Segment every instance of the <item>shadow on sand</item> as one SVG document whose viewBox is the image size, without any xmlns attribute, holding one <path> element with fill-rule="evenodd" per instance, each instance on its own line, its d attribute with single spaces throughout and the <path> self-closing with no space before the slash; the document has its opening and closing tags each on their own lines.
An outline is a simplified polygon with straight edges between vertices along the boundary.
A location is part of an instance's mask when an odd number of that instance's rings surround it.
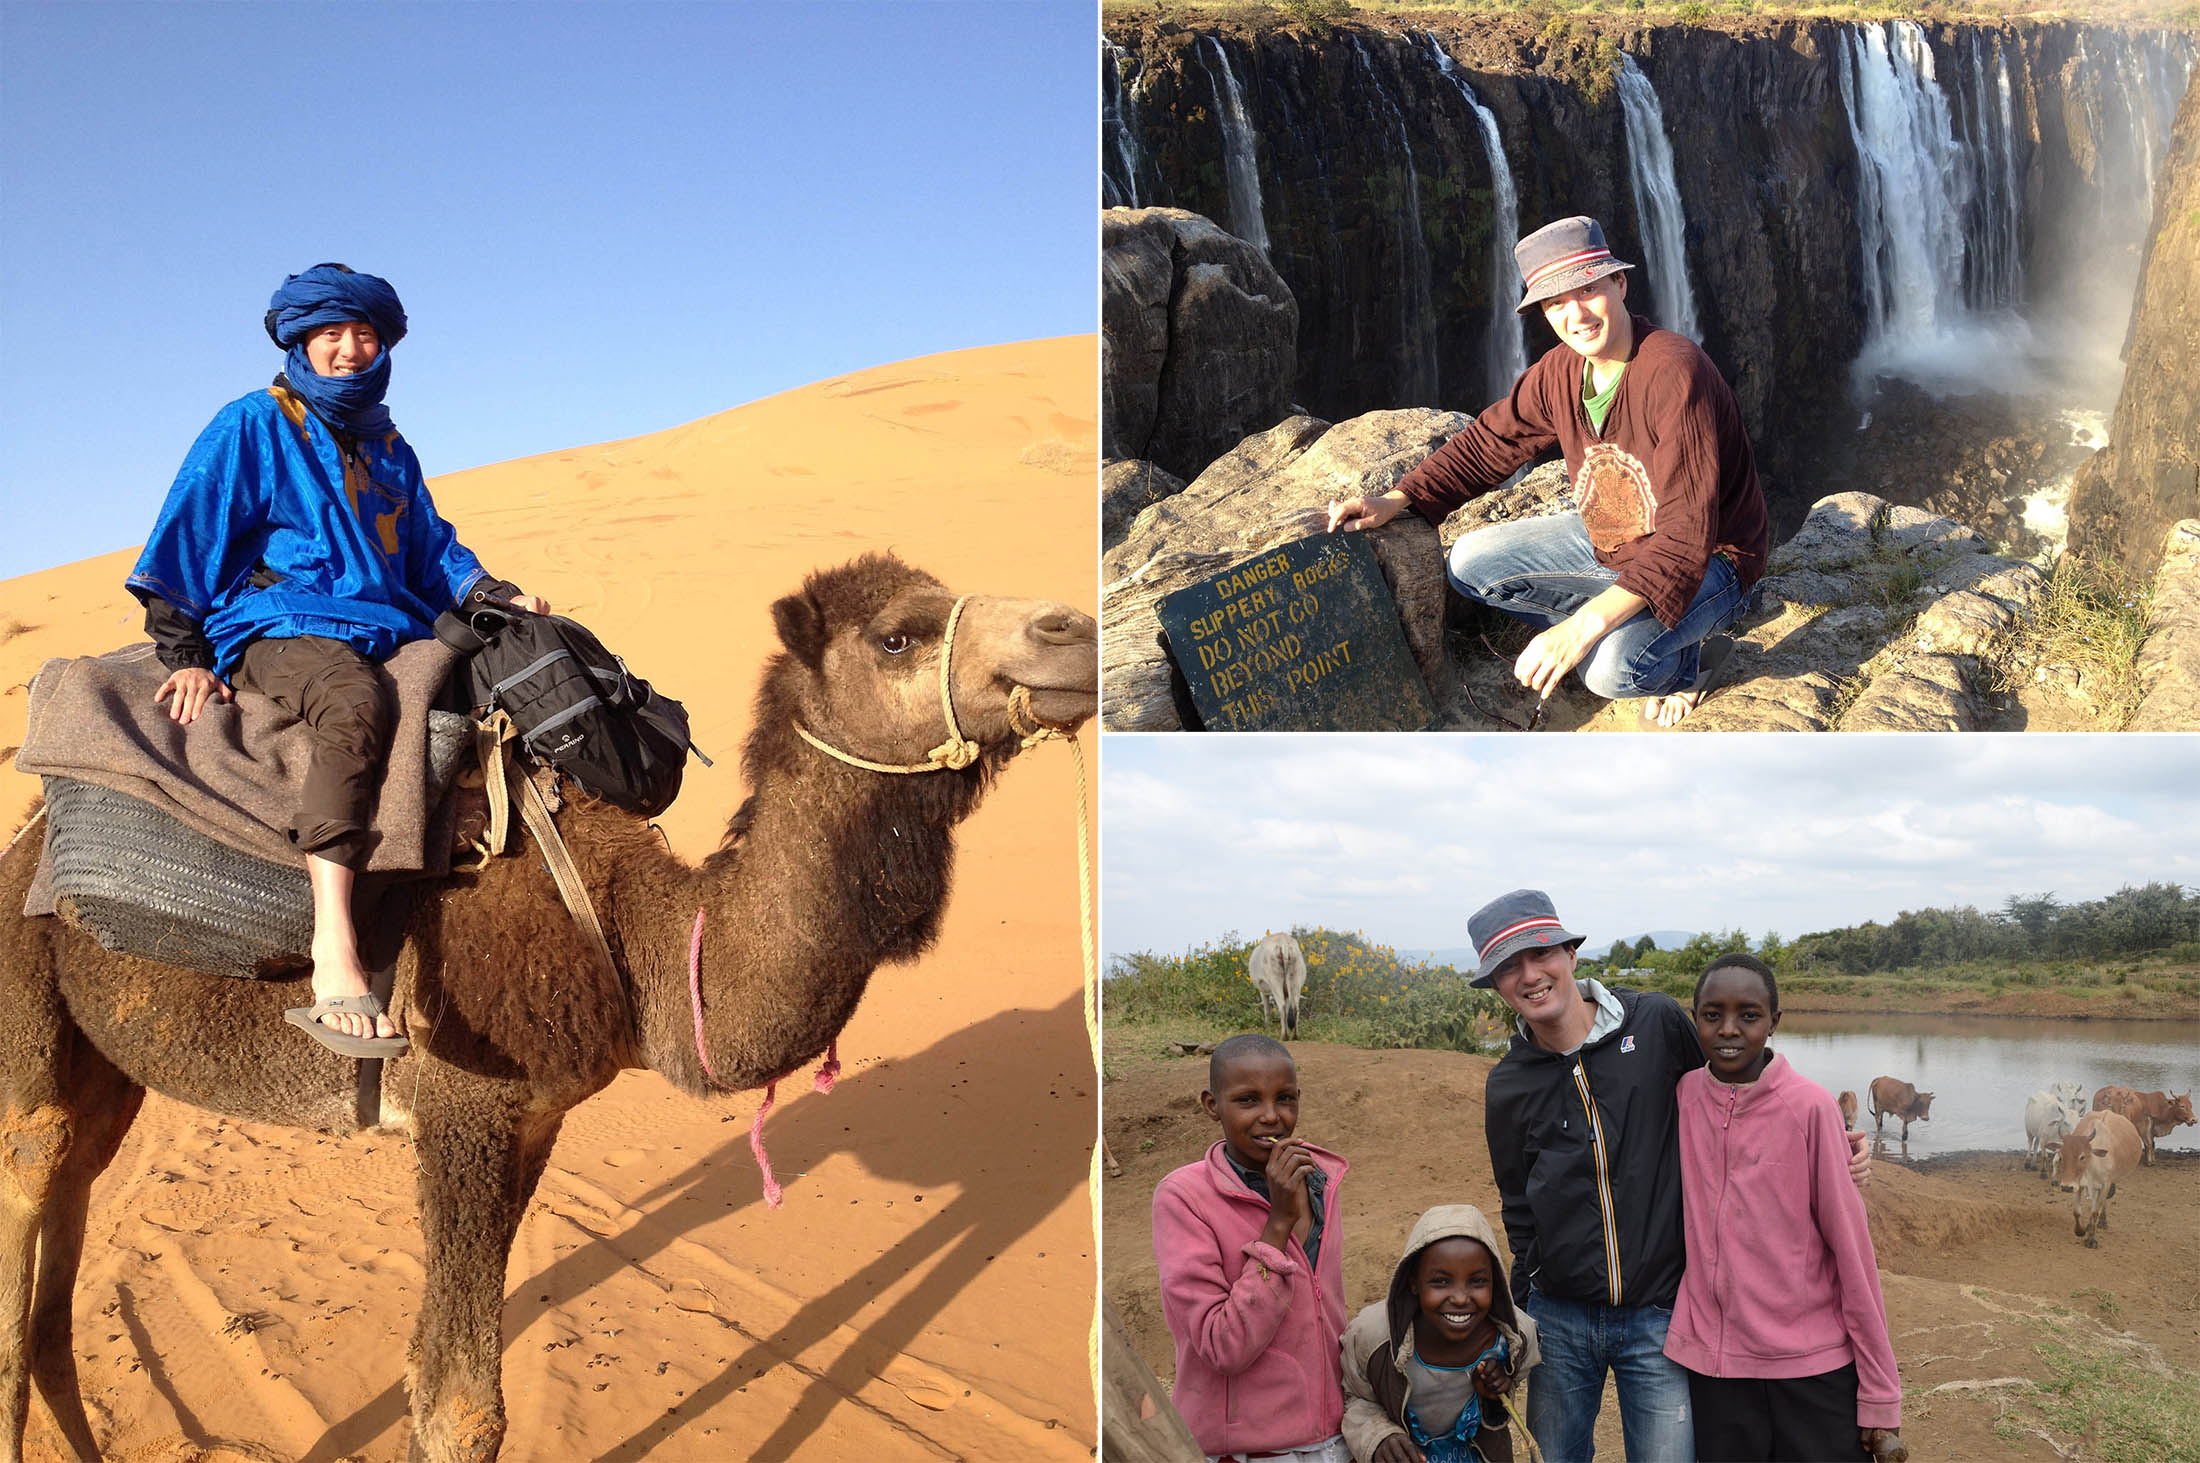
<svg viewBox="0 0 2200 1463">
<path fill-rule="evenodd" d="M 842 1404 L 874 1410 L 855 1393 L 913 1341 L 952 1298 L 1085 1183 L 1098 1097 L 1076 995 L 1048 1009 L 1002 1011 L 916 1054 L 845 1077 L 831 1095 L 776 1115 L 768 1130 L 775 1167 L 785 1176 L 812 1169 L 836 1153 L 852 1157 L 869 1172 L 923 1191 L 958 1185 L 961 1192 L 919 1228 L 858 1265 L 838 1285 L 809 1301 L 779 1332 L 763 1337 L 727 1318 L 748 1345 L 669 1413 L 600 1454 L 598 1463 L 630 1463 L 648 1456 L 695 1418 L 776 1366 L 795 1366 L 810 1378 L 795 1409 L 754 1446 L 714 1438 L 713 1452 L 739 1448 L 756 1459 L 786 1459 Z M 613 1242 L 603 1238 L 514 1283 L 504 1311 L 505 1344 L 545 1313 L 681 1238 L 696 1225 L 754 1211 L 761 1223 L 804 1224 L 790 1192 L 787 1213 L 767 1215 L 744 1130 L 728 1125 L 734 1135 L 708 1155 L 630 1202 L 649 1215 Z M 403 1386 L 395 1383 L 331 1427 L 300 1463 L 336 1463 L 410 1418 Z M 863 1327 L 864 1340 L 819 1372 L 793 1360 L 854 1318 L 882 1290 L 927 1265 L 924 1279 Z M 1001 1068 L 1046 1075 L 1040 1091 L 988 1091 L 979 1079 Z M 1054 1120 L 1003 1143 L 1004 1103 L 1010 1112 L 1050 1107 Z M 941 1142 L 912 1145 L 903 1140 L 912 1121 L 922 1121 Z M 1081 1312 L 1063 1320 L 1082 1334 L 1090 1318 Z"/>
</svg>

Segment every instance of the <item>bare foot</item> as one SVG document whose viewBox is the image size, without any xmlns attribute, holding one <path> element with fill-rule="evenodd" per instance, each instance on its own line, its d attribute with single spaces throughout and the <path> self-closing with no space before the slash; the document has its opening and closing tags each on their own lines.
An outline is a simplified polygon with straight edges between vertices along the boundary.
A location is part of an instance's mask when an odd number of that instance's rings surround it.
<svg viewBox="0 0 2200 1463">
<path fill-rule="evenodd" d="M 363 994 L 370 988 L 367 975 L 355 947 L 342 945 L 316 940 L 313 952 L 312 990 L 316 1003 Z M 374 1019 L 358 1012 L 336 1011 L 324 1013 L 318 1022 L 332 1030 L 356 1037 L 390 1037 L 400 1034 L 387 1015 Z"/>
<path fill-rule="evenodd" d="M 1714 686 L 1734 653 L 1734 641 L 1727 635 L 1715 635 L 1704 642 L 1700 650 L 1698 678 L 1689 690 L 1643 699 L 1642 717 L 1662 729 L 1667 729 L 1677 725 L 1699 706 Z"/>
<path fill-rule="evenodd" d="M 1675 726 L 1699 705 L 1705 693 L 1692 690 L 1659 697 L 1646 698 L 1641 709 L 1644 719 L 1662 728 Z"/>
</svg>

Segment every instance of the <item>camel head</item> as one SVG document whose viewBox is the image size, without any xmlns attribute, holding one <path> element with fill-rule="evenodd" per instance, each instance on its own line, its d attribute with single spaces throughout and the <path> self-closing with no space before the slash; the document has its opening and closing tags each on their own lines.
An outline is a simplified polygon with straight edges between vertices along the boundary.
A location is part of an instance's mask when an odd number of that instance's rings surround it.
<svg viewBox="0 0 2200 1463">
<path fill-rule="evenodd" d="M 840 568 L 811 575 L 801 591 L 775 602 L 772 614 L 785 649 L 768 671 L 758 719 L 790 715 L 819 738 L 856 757 L 885 764 L 920 764 L 950 737 L 941 697 L 942 659 L 949 620 L 957 597 L 935 579 L 887 554 L 868 554 Z M 955 719 L 962 736 L 978 744 L 990 765 L 1013 754 L 1036 724 L 1071 732 L 1097 712 L 1097 627 L 1093 617 L 1052 601 L 971 596 L 957 620 L 949 665 Z M 1020 687 L 1029 708 L 1011 707 Z"/>
</svg>

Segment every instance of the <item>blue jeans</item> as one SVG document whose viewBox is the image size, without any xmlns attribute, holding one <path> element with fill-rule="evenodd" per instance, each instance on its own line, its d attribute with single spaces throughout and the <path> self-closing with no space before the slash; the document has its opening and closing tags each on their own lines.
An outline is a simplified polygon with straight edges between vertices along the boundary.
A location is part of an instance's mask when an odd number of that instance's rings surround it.
<svg viewBox="0 0 2200 1463">
<path fill-rule="evenodd" d="M 1447 578 L 1461 594 L 1542 628 L 1553 627 L 1615 582 L 1616 574 L 1598 563 L 1581 517 L 1572 512 L 1490 526 L 1465 535 L 1454 544 L 1447 560 Z M 1725 558 L 1712 557 L 1691 606 L 1678 624 L 1669 630 L 1646 609 L 1600 638 L 1576 670 L 1591 693 L 1606 699 L 1667 695 L 1690 688 L 1698 678 L 1700 643 L 1732 622 L 1750 599 Z"/>
<path fill-rule="evenodd" d="M 1608 1369 L 1615 1378 L 1627 1458 L 1632 1463 L 1693 1463 L 1695 1452 L 1688 1372 L 1662 1353 L 1671 1309 L 1649 1305 L 1619 1306 L 1563 1300 L 1531 1289 L 1522 1306 L 1538 1324 L 1541 1361 L 1527 1376 L 1526 1424 L 1548 1463 L 1586 1463 L 1594 1457 L 1594 1432 Z"/>
</svg>

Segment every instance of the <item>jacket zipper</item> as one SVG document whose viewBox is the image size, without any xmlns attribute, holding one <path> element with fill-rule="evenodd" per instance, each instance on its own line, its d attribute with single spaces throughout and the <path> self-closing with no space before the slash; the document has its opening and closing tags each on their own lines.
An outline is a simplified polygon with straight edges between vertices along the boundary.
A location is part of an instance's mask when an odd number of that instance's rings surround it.
<svg viewBox="0 0 2200 1463">
<path fill-rule="evenodd" d="M 1720 1156 L 1720 1181 L 1718 1202 L 1714 1210 L 1714 1256 L 1724 1255 L 1726 1243 L 1725 1231 L 1731 1168 L 1731 1123 L 1738 1105 L 1738 1088 L 1721 1083 L 1726 1090 L 1727 1106 L 1722 1118 L 1719 1146 Z M 1722 1292 L 1730 1289 L 1731 1270 L 1715 1262 L 1713 1290 L 1718 1299 L 1718 1336 L 1714 1356 L 1721 1375 L 1725 1368 L 1725 1345 L 1729 1307 Z"/>
<path fill-rule="evenodd" d="M 1607 1267 L 1609 1303 L 1615 1307 L 1622 1304 L 1622 1279 L 1620 1271 L 1615 1215 L 1607 1169 L 1608 1154 L 1599 1116 L 1586 1078 L 1585 1063 L 1577 1059 L 1573 1071 L 1591 1130 L 1594 1167 L 1603 1226 Z"/>
</svg>

